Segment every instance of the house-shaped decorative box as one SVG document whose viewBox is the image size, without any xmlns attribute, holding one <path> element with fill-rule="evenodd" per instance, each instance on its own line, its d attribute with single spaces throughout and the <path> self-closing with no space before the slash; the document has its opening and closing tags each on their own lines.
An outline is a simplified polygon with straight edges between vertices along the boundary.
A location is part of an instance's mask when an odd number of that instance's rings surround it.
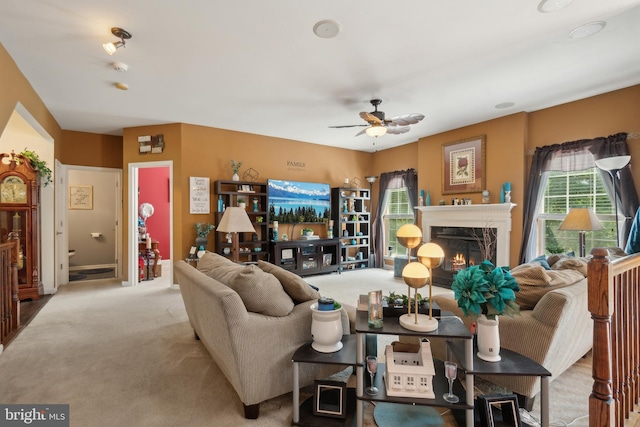
<svg viewBox="0 0 640 427">
<path fill-rule="evenodd" d="M 389 396 L 427 398 L 435 398 L 433 387 L 433 378 L 435 374 L 435 370 L 429 341 L 424 340 L 418 345 L 395 342 L 391 345 L 387 345 L 385 351 L 386 362 L 385 369 L 385 383 L 386 391 Z"/>
</svg>

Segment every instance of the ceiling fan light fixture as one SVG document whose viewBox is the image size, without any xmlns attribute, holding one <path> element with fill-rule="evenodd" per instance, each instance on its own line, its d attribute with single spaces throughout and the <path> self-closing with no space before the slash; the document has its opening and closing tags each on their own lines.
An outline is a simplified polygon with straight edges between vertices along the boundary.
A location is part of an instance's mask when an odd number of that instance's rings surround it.
<svg viewBox="0 0 640 427">
<path fill-rule="evenodd" d="M 388 129 L 384 126 L 378 125 L 372 125 L 365 130 L 368 136 L 377 138 L 377 137 L 385 135 Z"/>
</svg>

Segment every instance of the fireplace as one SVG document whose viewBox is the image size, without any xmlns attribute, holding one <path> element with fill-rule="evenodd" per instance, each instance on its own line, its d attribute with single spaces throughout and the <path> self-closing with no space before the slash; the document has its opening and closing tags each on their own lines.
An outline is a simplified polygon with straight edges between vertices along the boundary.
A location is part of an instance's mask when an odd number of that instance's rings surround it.
<svg viewBox="0 0 640 427">
<path fill-rule="evenodd" d="M 472 236 L 459 239 L 455 246 L 451 237 L 460 237 L 455 234 L 462 233 L 457 229 L 478 230 L 485 228 L 494 229 L 496 238 L 495 252 L 493 260 L 494 264 L 500 266 L 510 266 L 510 250 L 511 210 L 517 205 L 510 203 L 502 204 L 492 204 L 429 206 L 416 207 L 421 213 L 421 222 L 424 241 L 438 243 L 445 251 L 445 259 L 441 274 L 434 269 L 434 285 L 450 288 L 453 275 L 457 269 L 465 268 L 472 258 L 474 263 L 482 262 L 476 239 Z M 445 235 L 435 236 L 433 232 L 440 230 L 446 231 Z M 458 247 L 460 253 L 455 253 Z M 441 240 L 435 241 L 434 237 Z"/>
<path fill-rule="evenodd" d="M 460 270 L 472 265 L 479 265 L 484 259 L 480 246 L 479 239 L 482 239 L 483 233 L 483 228 L 467 227 L 443 227 L 437 226 L 431 228 L 431 241 L 439 245 L 444 251 L 445 256 L 441 266 L 433 270 L 433 285 L 450 288 L 455 274 Z M 496 257 L 495 244 L 488 259 L 494 264 Z M 491 228 L 489 233 L 495 243 L 495 229 Z"/>
</svg>

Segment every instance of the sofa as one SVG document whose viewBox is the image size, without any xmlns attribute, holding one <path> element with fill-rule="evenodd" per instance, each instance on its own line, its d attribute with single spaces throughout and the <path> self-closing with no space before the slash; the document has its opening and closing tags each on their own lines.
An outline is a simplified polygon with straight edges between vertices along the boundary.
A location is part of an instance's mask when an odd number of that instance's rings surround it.
<svg viewBox="0 0 640 427">
<path fill-rule="evenodd" d="M 593 323 L 587 305 L 587 259 L 567 256 L 553 256 L 551 257 L 539 257 L 536 261 L 520 265 L 512 269 L 511 273 L 519 284 L 520 290 L 516 295 L 516 302 L 521 306 L 520 314 L 513 317 L 499 316 L 499 324 L 501 347 L 520 353 L 534 360 L 551 372 L 551 382 L 586 354 L 592 348 L 593 332 Z M 520 395 L 520 403 L 530 411 L 533 404 L 533 399 L 540 390 L 539 377 L 499 376 L 482 376 L 482 378 Z M 474 319 L 463 314 L 452 294 L 434 296 L 434 300 L 440 306 L 441 310 L 454 312 L 469 328 Z M 440 358 L 446 357 L 444 346 L 435 345 L 434 356 Z"/>
<path fill-rule="evenodd" d="M 207 252 L 200 260 L 196 268 L 181 260 L 176 263 L 174 268 L 176 280 L 179 285 L 190 323 L 195 333 L 237 393 L 244 406 L 244 416 L 253 420 L 259 416 L 259 403 L 291 391 L 293 386 L 292 355 L 302 345 L 311 341 L 311 306 L 320 296 L 319 292 L 307 284 L 298 276 L 279 267 L 262 261 L 257 265 L 246 265 L 236 264 L 218 254 Z M 314 379 L 328 377 L 344 368 L 333 365 L 303 364 L 300 368 L 300 386 L 313 384 Z M 348 334 L 350 329 L 348 317 L 343 309 L 342 324 L 344 333 Z"/>
</svg>

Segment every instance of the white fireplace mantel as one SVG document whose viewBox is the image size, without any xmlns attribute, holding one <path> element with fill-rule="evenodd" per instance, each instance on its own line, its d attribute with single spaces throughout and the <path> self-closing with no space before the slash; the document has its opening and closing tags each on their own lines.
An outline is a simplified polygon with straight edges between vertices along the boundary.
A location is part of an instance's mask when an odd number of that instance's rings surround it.
<svg viewBox="0 0 640 427">
<path fill-rule="evenodd" d="M 422 212 L 422 223 L 423 240 L 427 242 L 431 241 L 431 227 L 492 228 L 496 228 L 496 259 L 497 265 L 508 266 L 510 258 L 511 211 L 517 204 L 509 203 L 495 204 L 457 205 L 431 206 L 421 206 L 414 208 Z"/>
</svg>

